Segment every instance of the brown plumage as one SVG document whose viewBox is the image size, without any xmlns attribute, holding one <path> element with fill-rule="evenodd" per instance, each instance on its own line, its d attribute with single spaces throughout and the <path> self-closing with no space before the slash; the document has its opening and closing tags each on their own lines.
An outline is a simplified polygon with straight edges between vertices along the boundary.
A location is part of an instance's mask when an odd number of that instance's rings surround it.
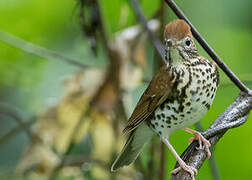
<svg viewBox="0 0 252 180">
<path fill-rule="evenodd" d="M 122 131 L 125 133 L 129 132 L 133 130 L 142 122 L 147 119 L 156 108 L 164 102 L 168 96 L 171 91 L 173 83 L 173 81 L 170 77 L 169 72 L 166 66 L 167 65 L 163 65 L 157 73 L 152 79 L 149 85 L 141 97 L 136 106 L 124 130 Z"/>
<path fill-rule="evenodd" d="M 154 132 L 142 121 L 146 121 L 148 118 L 156 109 L 159 106 L 166 100 L 170 93 L 173 86 L 174 80 L 170 77 L 169 72 L 166 65 L 163 65 L 159 70 L 154 76 L 151 81 L 149 85 L 141 97 L 136 106 L 136 107 L 128 121 L 127 125 L 123 131 L 125 133 L 130 133 L 126 143 L 123 149 L 120 154 L 112 165 L 111 170 L 114 171 L 120 168 L 133 162 L 137 157 L 144 145 L 153 138 Z"/>
<path fill-rule="evenodd" d="M 150 116 L 153 111 L 166 100 L 172 88 L 171 78 L 170 78 L 168 70 L 166 65 L 163 65 L 151 81 L 149 85 L 141 97 L 136 106 L 130 118 L 129 119 L 125 128 L 123 131 L 125 133 L 129 132 L 133 130 L 142 122 L 149 116 Z M 172 22 L 165 26 L 165 38 L 169 38 L 171 37 L 179 39 L 181 39 L 187 36 L 193 37 L 190 30 L 190 26 L 183 20 L 179 19 L 179 20 L 172 21 Z"/>
<path fill-rule="evenodd" d="M 192 34 L 190 28 L 190 26 L 183 20 L 179 19 L 179 20 L 172 21 L 172 22 L 167 25 L 166 25 L 164 33 L 165 38 L 172 38 L 170 37 L 174 38 L 178 39 L 178 40 L 183 38 L 187 36 L 191 37 L 192 39 Z"/>
</svg>

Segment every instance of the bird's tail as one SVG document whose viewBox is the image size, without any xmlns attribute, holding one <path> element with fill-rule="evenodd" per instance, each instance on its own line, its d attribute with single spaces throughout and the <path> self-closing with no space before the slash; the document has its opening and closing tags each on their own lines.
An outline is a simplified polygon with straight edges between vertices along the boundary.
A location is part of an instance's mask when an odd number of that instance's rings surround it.
<svg viewBox="0 0 252 180">
<path fill-rule="evenodd" d="M 151 140 L 154 134 L 154 132 L 145 124 L 147 123 L 142 123 L 141 125 L 131 132 L 128 138 L 124 147 L 119 155 L 114 162 L 111 168 L 111 171 L 115 171 L 120 168 L 126 165 L 128 165 L 135 161 L 142 149 L 145 144 Z"/>
</svg>

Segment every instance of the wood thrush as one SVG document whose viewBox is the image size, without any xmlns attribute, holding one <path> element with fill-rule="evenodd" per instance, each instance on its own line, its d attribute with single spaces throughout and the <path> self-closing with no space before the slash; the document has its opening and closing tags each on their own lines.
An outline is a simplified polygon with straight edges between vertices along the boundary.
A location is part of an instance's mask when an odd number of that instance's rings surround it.
<svg viewBox="0 0 252 180">
<path fill-rule="evenodd" d="M 200 55 L 195 45 L 189 25 L 183 20 L 174 20 L 165 27 L 164 38 L 165 36 L 165 52 L 167 64 L 163 65 L 154 76 L 136 106 L 123 132 L 130 133 L 127 141 L 122 151 L 113 164 L 111 170 L 113 171 L 125 165 L 128 165 L 135 161 L 144 145 L 157 133 L 160 138 L 174 154 L 180 166 L 171 173 L 177 173 L 181 168 L 189 173 L 193 179 L 198 170 L 187 165 L 176 152 L 169 141 L 169 136 L 174 130 L 183 129 L 196 136 L 191 140 L 197 139 L 199 142 L 199 148 L 205 148 L 208 157 L 212 156 L 209 149 L 210 143 L 198 132 L 185 127 L 187 127 L 199 121 L 206 113 L 209 109 L 215 96 L 218 84 L 219 78 L 217 67 L 213 61 L 207 59 Z"/>
</svg>

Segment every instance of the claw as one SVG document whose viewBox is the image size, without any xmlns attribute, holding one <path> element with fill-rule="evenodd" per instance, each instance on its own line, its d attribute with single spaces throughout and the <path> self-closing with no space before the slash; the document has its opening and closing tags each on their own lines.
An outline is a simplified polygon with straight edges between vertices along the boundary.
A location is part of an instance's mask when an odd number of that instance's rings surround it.
<svg viewBox="0 0 252 180">
<path fill-rule="evenodd" d="M 193 167 L 189 166 L 185 164 L 180 164 L 180 167 L 179 167 L 175 169 L 170 173 L 175 174 L 176 174 L 182 169 L 189 173 L 192 179 L 193 180 L 195 180 L 195 177 L 194 176 L 198 173 L 197 169 L 196 169 Z"/>
<path fill-rule="evenodd" d="M 190 144 L 191 143 L 195 140 L 198 140 L 199 144 L 199 147 L 195 148 L 198 150 L 200 149 L 201 150 L 205 149 L 206 153 L 207 153 L 207 157 L 209 158 L 211 157 L 210 146 L 211 146 L 210 142 L 201 135 L 202 134 L 198 132 L 187 128 L 185 128 L 185 130 L 193 134 L 194 136 L 194 137 L 189 139 Z M 203 143 L 204 145 L 204 146 L 202 145 Z"/>
</svg>

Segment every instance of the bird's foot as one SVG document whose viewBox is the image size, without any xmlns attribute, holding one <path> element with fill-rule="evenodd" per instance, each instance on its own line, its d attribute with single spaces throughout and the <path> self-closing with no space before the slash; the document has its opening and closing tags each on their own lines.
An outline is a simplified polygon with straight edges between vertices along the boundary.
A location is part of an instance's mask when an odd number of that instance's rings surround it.
<svg viewBox="0 0 252 180">
<path fill-rule="evenodd" d="M 193 180 L 195 179 L 194 177 L 197 173 L 197 169 L 196 169 L 192 167 L 187 165 L 180 157 L 172 146 L 167 138 L 161 138 L 162 140 L 167 146 L 171 151 L 172 153 L 176 158 L 178 163 L 179 163 L 180 167 L 179 167 L 175 169 L 170 173 L 175 174 L 177 173 L 182 169 L 189 173 Z"/>
<path fill-rule="evenodd" d="M 207 139 L 202 136 L 202 134 L 196 131 L 186 128 L 185 129 L 186 131 L 191 133 L 195 136 L 194 137 L 189 139 L 189 143 L 191 143 L 195 140 L 198 140 L 199 144 L 199 147 L 197 147 L 197 151 L 199 149 L 203 150 L 204 148 L 207 154 L 207 157 L 210 158 L 211 156 L 210 148 L 211 144 L 210 143 Z"/>
<path fill-rule="evenodd" d="M 196 168 L 190 166 L 185 164 L 186 163 L 184 163 L 179 165 L 181 166 L 175 169 L 170 173 L 175 174 L 176 174 L 182 169 L 190 174 L 190 175 L 192 179 L 193 180 L 195 180 L 195 177 L 194 177 L 198 172 Z"/>
</svg>

